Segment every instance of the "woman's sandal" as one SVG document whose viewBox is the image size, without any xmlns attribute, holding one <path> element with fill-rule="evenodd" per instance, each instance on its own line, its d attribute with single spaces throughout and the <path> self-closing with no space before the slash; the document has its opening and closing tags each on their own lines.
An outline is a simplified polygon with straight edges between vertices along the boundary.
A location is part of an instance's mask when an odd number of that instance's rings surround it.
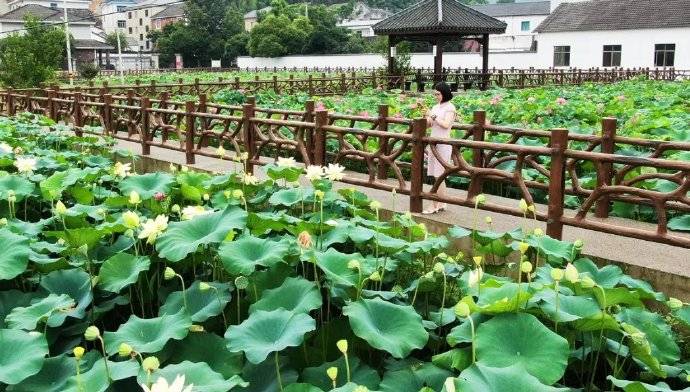
<svg viewBox="0 0 690 392">
<path fill-rule="evenodd" d="M 439 207 L 436 209 L 436 212 L 445 211 L 447 206 L 448 205 L 444 203 L 445 204 L 443 204 Z"/>
<path fill-rule="evenodd" d="M 431 209 L 423 210 L 422 213 L 424 215 L 429 215 L 434 214 L 440 211 L 440 209 L 436 208 L 438 209 Z"/>
</svg>

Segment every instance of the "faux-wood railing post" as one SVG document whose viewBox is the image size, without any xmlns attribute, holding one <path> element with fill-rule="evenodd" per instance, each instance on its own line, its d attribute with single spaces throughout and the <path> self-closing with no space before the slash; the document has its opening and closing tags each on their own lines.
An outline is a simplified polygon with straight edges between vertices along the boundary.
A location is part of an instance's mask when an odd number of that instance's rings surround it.
<svg viewBox="0 0 690 392">
<path fill-rule="evenodd" d="M 563 225 L 561 219 L 563 215 L 564 206 L 563 208 L 565 189 L 565 172 L 566 164 L 565 151 L 568 145 L 568 129 L 552 129 L 551 134 L 550 148 L 552 148 L 548 198 L 549 202 L 548 206 L 547 225 L 546 234 L 555 239 L 562 239 Z"/>
<path fill-rule="evenodd" d="M 150 126 L 150 115 L 148 110 L 151 106 L 149 97 L 142 97 L 140 103 L 141 101 L 141 133 L 140 137 L 141 141 L 142 155 L 150 155 L 150 146 L 149 142 Z"/>
<path fill-rule="evenodd" d="M 409 203 L 409 211 L 415 213 L 421 213 L 423 209 L 423 200 L 421 195 L 423 186 L 424 151 L 425 147 L 422 140 L 426 133 L 426 128 L 427 124 L 426 119 L 414 119 L 412 126 L 412 134 L 413 140 L 411 170 Z"/>
<path fill-rule="evenodd" d="M 485 137 L 485 132 L 484 128 L 486 124 L 486 112 L 481 110 L 473 112 L 473 124 L 472 135 L 473 141 L 484 141 Z M 478 177 L 476 178 L 472 178 L 468 191 L 468 198 L 471 199 L 482 193 L 483 187 L 483 181 Z M 473 150 L 473 166 L 479 168 L 484 167 L 484 151 L 478 147 Z"/>
<path fill-rule="evenodd" d="M 102 95 L 103 105 L 102 111 L 103 110 L 102 116 L 104 124 L 103 123 L 105 135 L 112 136 L 113 132 L 112 119 L 112 104 L 113 100 L 111 94 L 105 94 Z"/>
<path fill-rule="evenodd" d="M 6 101 L 7 109 L 6 111 L 9 116 L 14 116 L 15 114 L 14 95 L 13 97 L 14 92 L 13 89 L 9 88 L 6 93 L 7 95 Z"/>
<path fill-rule="evenodd" d="M 388 124 L 387 119 L 389 115 L 389 105 L 382 104 L 378 106 L 378 131 L 383 132 L 388 132 Z M 387 175 L 388 167 L 386 163 L 379 158 L 378 164 L 377 177 L 379 179 L 387 179 Z M 385 155 L 389 155 L 389 138 L 384 136 L 379 138 L 379 144 L 381 153 Z"/>
<path fill-rule="evenodd" d="M 73 112 L 75 135 L 81 138 L 83 135 L 82 128 L 84 124 L 83 123 L 81 102 L 82 98 L 80 92 L 75 92 L 73 96 L 74 97 L 73 106 Z"/>
<path fill-rule="evenodd" d="M 194 101 L 186 101 L 185 106 L 185 155 L 187 164 L 195 164 L 194 146 L 195 124 L 195 120 L 193 114 L 196 106 Z"/>
<path fill-rule="evenodd" d="M 255 117 L 255 104 L 254 97 L 248 97 L 252 100 L 248 100 L 250 103 L 243 104 L 243 110 L 242 114 L 243 122 L 243 136 L 245 144 L 245 151 L 247 154 L 247 158 L 245 162 L 245 172 L 253 174 L 254 172 L 254 165 L 252 161 L 254 159 L 256 146 L 255 142 L 254 125 L 251 119 Z"/>
<path fill-rule="evenodd" d="M 314 123 L 314 165 L 323 166 L 326 164 L 326 132 L 323 127 L 328 125 L 328 111 L 324 110 L 317 110 L 315 114 Z"/>
<path fill-rule="evenodd" d="M 48 114 L 49 118 L 56 122 L 57 122 L 57 112 L 55 107 L 54 100 L 56 96 L 56 94 L 55 90 L 48 90 L 47 104 L 48 108 Z"/>
<path fill-rule="evenodd" d="M 611 154 L 615 154 L 615 141 L 617 122 L 616 118 L 607 117 L 607 118 L 602 119 L 602 131 L 600 149 L 602 153 Z M 610 185 L 613 177 L 613 165 L 609 162 L 601 162 L 597 167 L 597 188 Z M 598 218 L 608 218 L 610 210 L 610 199 L 608 195 L 604 195 L 597 200 L 595 210 L 595 216 Z"/>
<path fill-rule="evenodd" d="M 313 128 L 305 128 L 304 133 L 305 147 L 308 159 L 310 164 L 313 164 L 314 160 L 314 132 Z M 305 102 L 305 112 L 303 121 L 311 123 L 314 122 L 314 117 L 315 103 L 312 99 Z"/>
<path fill-rule="evenodd" d="M 276 94 L 280 94 L 280 93 L 277 76 L 275 75 L 273 75 L 272 79 L 273 89 Z"/>
<path fill-rule="evenodd" d="M 309 75 L 308 76 L 308 94 L 311 96 L 315 95 L 314 94 L 313 83 L 313 78 L 311 74 Z"/>
</svg>

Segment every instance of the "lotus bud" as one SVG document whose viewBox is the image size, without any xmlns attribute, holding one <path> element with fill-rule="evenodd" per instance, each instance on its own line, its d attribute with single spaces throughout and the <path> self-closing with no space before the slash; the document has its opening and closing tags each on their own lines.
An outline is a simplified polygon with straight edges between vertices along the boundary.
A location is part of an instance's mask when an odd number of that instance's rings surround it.
<svg viewBox="0 0 690 392">
<path fill-rule="evenodd" d="M 238 276 L 235 280 L 234 282 L 236 287 L 240 290 L 244 290 L 248 288 L 249 286 L 249 281 L 247 277 L 243 276 Z"/>
<path fill-rule="evenodd" d="M 370 209 L 377 211 L 378 210 L 382 207 L 382 205 L 379 201 L 373 200 L 375 201 L 371 201 L 369 205 Z"/>
<path fill-rule="evenodd" d="M 535 228 L 533 232 L 534 235 L 536 236 L 540 236 L 544 235 L 544 234 L 543 230 L 539 228 Z"/>
<path fill-rule="evenodd" d="M 355 270 L 359 270 L 361 267 L 361 265 L 359 261 L 355 259 L 348 261 L 348 269 Z"/>
<path fill-rule="evenodd" d="M 683 303 L 683 302 L 676 298 L 671 297 L 667 302 L 667 306 L 672 310 L 676 310 L 682 308 L 684 304 Z"/>
<path fill-rule="evenodd" d="M 99 338 L 100 337 L 100 333 L 99 329 L 95 326 L 90 326 L 84 331 L 84 336 L 87 341 L 93 341 Z"/>
<path fill-rule="evenodd" d="M 454 308 L 455 313 L 458 317 L 465 318 L 469 317 L 471 313 L 471 311 L 468 304 L 464 302 L 458 302 Z"/>
<path fill-rule="evenodd" d="M 528 274 L 532 272 L 533 268 L 532 263 L 528 262 L 530 261 L 525 261 L 520 264 L 520 269 L 522 273 Z"/>
<path fill-rule="evenodd" d="M 160 365 L 160 363 L 157 357 L 153 356 L 148 356 L 150 357 L 145 358 L 142 363 L 142 366 L 145 371 L 150 373 L 155 371 L 159 369 Z"/>
<path fill-rule="evenodd" d="M 551 278 L 555 281 L 561 281 L 564 277 L 564 272 L 562 269 L 556 268 L 552 268 L 551 272 L 550 273 Z"/>
<path fill-rule="evenodd" d="M 189 168 L 186 166 L 182 166 L 181 169 L 182 172 L 185 173 L 189 171 Z"/>
<path fill-rule="evenodd" d="M 475 264 L 475 265 L 480 266 L 482 264 L 483 258 L 482 256 L 475 256 L 474 255 L 473 260 Z"/>
<path fill-rule="evenodd" d="M 519 204 L 519 209 L 524 213 L 526 213 L 528 210 L 528 205 L 525 199 L 520 199 Z"/>
<path fill-rule="evenodd" d="M 134 190 L 130 192 L 129 197 L 129 203 L 133 205 L 137 205 L 141 203 L 141 198 L 139 194 L 135 191 Z"/>
<path fill-rule="evenodd" d="M 369 390 L 366 386 L 360 385 L 359 385 L 353 389 L 353 392 L 369 392 Z"/>
<path fill-rule="evenodd" d="M 134 238 L 134 231 L 132 229 L 128 229 L 123 233 L 125 237 L 130 238 Z"/>
<path fill-rule="evenodd" d="M 348 341 L 344 339 L 340 339 L 336 344 L 337 347 L 341 353 L 346 354 L 348 350 Z"/>
<path fill-rule="evenodd" d="M 485 219 L 486 224 L 491 225 L 492 223 L 492 218 L 490 216 L 486 216 Z"/>
<path fill-rule="evenodd" d="M 138 215 L 134 212 L 130 211 L 126 211 L 126 212 L 122 214 L 123 221 L 125 226 L 126 227 L 130 229 L 135 229 L 139 227 L 140 225 L 140 219 Z"/>
<path fill-rule="evenodd" d="M 228 190 L 225 190 L 223 193 L 223 194 L 226 199 L 230 199 L 232 196 L 232 192 Z"/>
<path fill-rule="evenodd" d="M 55 206 L 55 213 L 60 216 L 62 216 L 66 214 L 67 212 L 67 208 L 63 202 L 62 201 L 58 201 Z"/>
<path fill-rule="evenodd" d="M 198 325 L 194 324 L 190 326 L 189 329 L 190 332 L 204 332 L 205 329 L 204 328 L 202 325 Z"/>
<path fill-rule="evenodd" d="M 325 195 L 323 191 L 319 190 L 316 190 L 314 193 L 315 197 L 320 200 L 323 200 L 324 196 Z"/>
<path fill-rule="evenodd" d="M 442 253 L 439 253 L 436 257 L 442 260 L 445 260 L 449 258 L 449 256 L 444 252 L 440 252 Z"/>
<path fill-rule="evenodd" d="M 76 360 L 78 360 L 82 359 L 83 355 L 84 355 L 85 351 L 84 347 L 78 346 L 73 349 L 74 358 L 75 356 Z"/>
<path fill-rule="evenodd" d="M 210 199 L 210 195 L 208 193 L 204 193 L 203 196 L 203 200 L 205 201 L 209 201 Z"/>
<path fill-rule="evenodd" d="M 243 191 L 239 189 L 234 189 L 232 193 L 233 198 L 237 199 L 241 199 L 245 196 L 244 195 Z"/>
<path fill-rule="evenodd" d="M 1 218 L 0 221 L 0 226 L 5 226 L 9 223 L 8 222 L 7 218 Z"/>
<path fill-rule="evenodd" d="M 304 231 L 300 232 L 297 238 L 298 243 L 301 248 L 306 249 L 310 248 L 312 245 L 312 238 L 308 231 Z"/>
<path fill-rule="evenodd" d="M 529 249 L 529 244 L 528 244 L 524 242 L 521 242 L 518 244 L 518 248 L 520 252 L 522 255 L 526 254 Z"/>
<path fill-rule="evenodd" d="M 326 370 L 327 374 L 330 379 L 335 382 L 337 378 L 338 372 L 338 368 L 336 367 L 331 367 Z"/>
<path fill-rule="evenodd" d="M 592 288 L 596 286 L 596 282 L 590 277 L 588 276 L 584 276 L 586 277 L 583 277 L 580 283 L 583 288 Z"/>
<path fill-rule="evenodd" d="M 133 350 L 133 349 L 129 344 L 125 343 L 121 343 L 118 348 L 118 354 L 122 357 L 128 357 L 132 354 Z"/>
<path fill-rule="evenodd" d="M 475 197 L 475 208 L 479 206 L 484 205 L 486 202 L 486 197 L 484 194 L 480 194 Z"/>
<path fill-rule="evenodd" d="M 65 244 L 65 240 L 63 238 L 59 238 L 57 241 L 58 246 L 59 245 L 63 245 Z"/>
<path fill-rule="evenodd" d="M 164 280 L 170 280 L 174 279 L 177 275 L 175 271 L 170 267 L 166 267 L 164 271 Z"/>
<path fill-rule="evenodd" d="M 205 282 L 200 282 L 199 286 L 199 290 L 202 292 L 204 292 L 209 290 L 213 287 L 211 285 Z"/>
<path fill-rule="evenodd" d="M 579 250 L 584 246 L 584 242 L 580 239 L 577 239 L 574 243 L 574 247 Z"/>
<path fill-rule="evenodd" d="M 577 269 L 573 264 L 569 263 L 568 263 L 565 269 L 564 274 L 565 279 L 572 283 L 578 282 L 579 278 L 579 274 Z"/>
<path fill-rule="evenodd" d="M 434 264 L 433 269 L 434 273 L 440 274 L 444 273 L 445 269 L 445 268 L 443 264 L 444 263 L 438 262 Z"/>
<path fill-rule="evenodd" d="M 181 210 L 181 207 L 177 204 L 173 204 L 175 205 L 171 206 L 171 212 L 177 214 L 179 214 Z"/>
<path fill-rule="evenodd" d="M 380 273 L 378 271 L 374 271 L 369 277 L 369 281 L 370 280 L 374 282 L 379 282 L 381 279 Z"/>
</svg>

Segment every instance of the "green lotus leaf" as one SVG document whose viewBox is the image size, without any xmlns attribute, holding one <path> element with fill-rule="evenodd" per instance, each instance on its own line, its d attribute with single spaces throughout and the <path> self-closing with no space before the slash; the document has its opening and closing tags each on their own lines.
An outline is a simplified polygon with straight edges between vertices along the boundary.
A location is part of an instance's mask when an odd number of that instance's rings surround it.
<svg viewBox="0 0 690 392">
<path fill-rule="evenodd" d="M 7 200 L 9 190 L 15 192 L 16 202 L 20 202 L 27 196 L 32 194 L 35 188 L 34 183 L 19 175 L 6 175 L 1 177 L 0 178 L 0 200 Z"/>
<path fill-rule="evenodd" d="M 40 293 L 44 295 L 55 294 L 59 295 L 64 294 L 76 301 L 76 305 L 71 310 L 67 311 L 54 312 L 49 319 L 49 326 L 61 325 L 66 317 L 70 317 L 78 319 L 84 318 L 86 314 L 86 310 L 93 300 L 93 296 L 91 290 L 91 282 L 90 275 L 83 270 L 79 269 L 70 269 L 68 270 L 59 270 L 51 272 L 44 276 L 39 284 L 41 288 Z"/>
<path fill-rule="evenodd" d="M 638 381 L 621 380 L 610 375 L 606 378 L 610 380 L 613 385 L 621 389 L 626 392 L 690 392 L 690 386 L 683 389 L 672 389 L 667 383 L 661 382 L 654 385 Z"/>
<path fill-rule="evenodd" d="M 0 291 L 0 326 L 4 325 L 5 317 L 10 314 L 13 309 L 19 307 L 25 307 L 30 305 L 31 301 L 34 297 L 34 293 L 26 293 L 16 290 L 7 290 L 5 291 Z"/>
<path fill-rule="evenodd" d="M 36 332 L 26 332 L 21 330 L 11 329 L 0 329 L 0 346 L 2 350 L 0 357 L 0 383 L 5 383 L 10 385 L 17 384 L 40 371 L 48 354 L 48 345 L 43 334 Z"/>
<path fill-rule="evenodd" d="M 126 178 L 119 183 L 119 189 L 126 197 L 133 191 L 137 192 L 143 200 L 150 199 L 157 193 L 169 194 L 172 186 L 176 180 L 171 175 L 161 172 L 157 172 L 139 175 L 133 175 Z"/>
<path fill-rule="evenodd" d="M 133 347 L 135 351 L 142 353 L 154 353 L 160 351 L 169 340 L 180 340 L 187 336 L 189 328 L 192 324 L 191 320 L 183 311 L 173 315 L 164 315 L 159 317 L 148 319 L 143 319 L 131 314 L 127 322 L 121 325 L 116 332 L 105 332 L 104 336 L 107 352 L 117 352 L 118 348 L 121 343 L 126 343 Z"/>
<path fill-rule="evenodd" d="M 548 256 L 554 257 L 561 260 L 572 261 L 577 254 L 574 249 L 574 244 L 564 241 L 557 240 L 547 236 L 530 236 L 525 241 L 532 247 L 538 249 L 541 254 L 545 254 Z"/>
<path fill-rule="evenodd" d="M 327 375 L 326 370 L 331 367 L 338 368 L 337 386 L 344 386 L 347 382 L 347 370 L 344 358 L 342 356 L 335 361 L 324 363 L 317 367 L 310 367 L 303 370 L 301 380 L 324 390 L 331 390 L 333 386 L 331 379 Z M 356 357 L 350 354 L 349 360 L 351 379 L 353 383 L 365 386 L 370 390 L 376 390 L 381 380 L 378 374 L 375 370 L 363 363 Z"/>
<path fill-rule="evenodd" d="M 324 392 L 324 390 L 315 386 L 310 384 L 300 383 L 295 383 L 293 384 L 287 385 L 283 390 L 283 392 Z M 330 389 L 332 388 L 327 388 Z"/>
<path fill-rule="evenodd" d="M 448 235 L 454 238 L 464 238 L 468 237 L 472 235 L 472 231 L 462 227 L 458 226 L 452 226 L 448 231 Z"/>
<path fill-rule="evenodd" d="M 30 252 L 29 241 L 26 237 L 12 233 L 9 229 L 4 228 L 0 230 L 0 249 L 4 249 L 0 257 L 0 280 L 7 280 L 12 279 L 23 273 L 28 265 Z"/>
<path fill-rule="evenodd" d="M 243 392 L 274 392 L 279 391 L 278 382 L 276 376 L 276 367 L 273 357 L 259 364 L 254 364 L 245 360 L 245 366 L 242 372 L 242 376 L 250 385 L 241 391 Z M 296 382 L 299 376 L 295 370 L 289 367 L 288 361 L 279 359 L 279 364 L 283 386 L 287 386 Z"/>
<path fill-rule="evenodd" d="M 85 177 L 86 173 L 80 169 L 73 168 L 62 172 L 56 172 L 41 182 L 39 184 L 43 197 L 48 200 L 55 200 L 59 199 L 64 191 L 70 186 L 74 185 L 80 180 Z"/>
<path fill-rule="evenodd" d="M 631 290 L 625 287 L 616 287 L 614 288 L 610 288 L 596 289 L 592 292 L 597 299 L 602 308 L 607 308 L 614 305 L 623 304 L 630 306 L 637 307 L 644 306 L 637 290 Z"/>
<path fill-rule="evenodd" d="M 184 385 L 193 385 L 193 390 L 201 392 L 225 392 L 229 391 L 237 386 L 243 387 L 247 385 L 239 376 L 235 375 L 226 380 L 221 374 L 216 372 L 212 369 L 204 362 L 200 362 L 196 363 L 188 361 L 184 361 L 178 364 L 170 364 L 160 369 L 153 373 L 152 379 L 157 381 L 159 377 L 164 378 L 171 385 L 178 375 L 184 375 L 185 379 Z M 143 371 L 139 373 L 138 380 L 140 384 L 146 382 L 146 376 Z"/>
<path fill-rule="evenodd" d="M 651 345 L 652 355 L 658 359 L 663 364 L 672 365 L 680 360 L 680 349 L 674 339 L 674 334 L 671 328 L 665 321 L 663 317 L 657 313 L 653 313 L 640 308 L 625 308 L 615 316 L 618 321 L 632 325 L 645 334 L 646 338 Z"/>
<path fill-rule="evenodd" d="M 385 374 L 379 388 L 383 392 L 419 391 L 424 387 L 429 387 L 436 391 L 441 390 L 446 379 L 453 376 L 453 373 L 428 362 L 410 361 L 402 361 L 405 366 L 397 366 L 393 369 L 389 369 Z"/>
<path fill-rule="evenodd" d="M 524 283 L 520 284 L 509 282 L 497 282 L 496 280 L 490 279 L 483 283 L 481 289 L 481 294 L 477 303 L 477 311 L 489 314 L 496 314 L 516 311 L 520 308 L 523 308 L 531 296 L 528 284 Z"/>
<path fill-rule="evenodd" d="M 623 276 L 622 270 L 617 265 L 607 265 L 599 269 L 590 259 L 580 259 L 573 263 L 580 273 L 586 273 L 596 282 L 598 286 L 606 288 L 613 288 L 618 284 Z"/>
<path fill-rule="evenodd" d="M 410 306 L 397 305 L 377 298 L 372 299 L 365 299 L 350 303 L 343 308 L 343 314 L 347 316 L 354 333 L 375 348 L 386 351 L 396 358 L 403 358 L 409 355 L 412 350 L 424 347 L 428 339 L 429 335 L 423 326 L 421 316 Z"/>
<path fill-rule="evenodd" d="M 359 277 L 357 270 L 348 268 L 348 262 L 353 259 L 362 260 L 362 256 L 359 254 L 347 254 L 339 252 L 333 248 L 329 248 L 326 252 L 322 252 L 316 253 L 317 266 L 325 273 L 326 279 L 333 285 L 351 287 L 357 284 Z"/>
<path fill-rule="evenodd" d="M 255 364 L 263 362 L 270 353 L 281 351 L 286 348 L 300 345 L 306 333 L 316 329 L 315 320 L 303 313 L 294 313 L 281 308 L 270 312 L 258 310 L 250 314 L 249 318 L 239 325 L 232 326 L 227 330 L 225 337 L 228 342 L 228 349 L 232 352 L 244 352 L 248 360 Z"/>
<path fill-rule="evenodd" d="M 53 314 L 61 312 L 69 312 L 75 305 L 74 300 L 69 296 L 65 294 L 51 294 L 46 297 L 41 299 L 35 300 L 30 306 L 14 308 L 5 320 L 7 326 L 14 329 L 34 330 L 39 323 L 47 322 L 49 326 L 54 327 L 61 325 L 65 321 L 65 317 L 52 317 Z"/>
<path fill-rule="evenodd" d="M 68 379 L 75 373 L 75 362 L 74 358 L 64 354 L 59 356 L 46 358 L 39 372 L 25 379 L 21 382 L 14 385 L 10 385 L 7 389 L 8 392 L 25 392 L 30 391 L 53 392 L 63 392 Z"/>
<path fill-rule="evenodd" d="M 276 181 L 282 179 L 283 179 L 289 182 L 294 182 L 298 180 L 303 171 L 303 169 L 299 167 L 279 166 L 275 164 L 267 164 L 265 168 L 267 175 L 272 179 Z"/>
<path fill-rule="evenodd" d="M 270 267 L 282 262 L 289 249 L 288 243 L 281 241 L 274 241 L 267 239 L 263 239 L 249 235 L 239 238 L 235 241 L 225 242 L 219 247 L 218 254 L 226 270 L 233 275 L 251 275 L 257 266 Z"/>
<path fill-rule="evenodd" d="M 244 360 L 242 353 L 232 353 L 227 350 L 226 345 L 226 341 L 220 336 L 213 333 L 203 332 L 191 333 L 181 341 L 174 340 L 170 341 L 162 352 L 157 354 L 161 359 L 166 357 L 165 362 L 169 364 L 176 364 L 186 361 L 207 363 L 212 370 L 223 375 L 227 379 L 242 372 L 242 368 Z"/>
<path fill-rule="evenodd" d="M 590 317 L 573 321 L 572 326 L 579 331 L 585 332 L 598 331 L 603 329 L 608 330 L 620 331 L 621 329 L 619 324 L 614 317 L 607 313 L 600 312 L 600 313 Z"/>
<path fill-rule="evenodd" d="M 167 229 L 156 242 L 156 249 L 161 257 L 165 258 L 170 261 L 175 262 L 182 260 L 190 253 L 195 252 L 200 245 L 205 245 L 222 242 L 231 230 L 244 228 L 246 221 L 247 215 L 245 211 L 236 207 L 229 207 L 224 210 L 196 217 L 191 220 L 171 223 Z"/>
<path fill-rule="evenodd" d="M 568 391 L 571 389 L 565 388 L 558 388 L 543 384 L 540 380 L 532 375 L 520 364 L 514 364 L 503 367 L 491 367 L 478 362 L 463 371 L 459 378 L 453 379 L 454 386 L 453 390 L 462 391 L 473 391 L 498 392 L 502 391 L 521 392 L 539 392 Z M 450 391 L 446 387 L 443 391 Z"/>
<path fill-rule="evenodd" d="M 678 231 L 690 231 L 690 214 L 686 214 L 679 216 L 675 217 L 669 220 L 667 225 L 668 229 Z"/>
<path fill-rule="evenodd" d="M 304 200 L 305 204 L 308 204 L 306 200 L 313 195 L 313 190 L 300 187 L 295 187 L 297 188 L 282 189 L 272 194 L 269 199 L 269 204 L 276 206 L 281 206 L 292 207 L 292 206 L 302 202 Z"/>
<path fill-rule="evenodd" d="M 535 294 L 529 301 L 533 306 L 538 308 L 548 316 L 552 321 L 563 322 L 568 322 L 585 318 L 593 317 L 601 312 L 598 302 L 590 297 L 566 295 L 560 292 L 557 302 L 555 291 L 550 289 L 544 289 Z"/>
<path fill-rule="evenodd" d="M 140 273 L 149 269 L 150 265 L 150 261 L 148 257 L 142 256 L 137 256 L 127 253 L 119 253 L 106 260 L 101 266 L 98 277 L 98 287 L 104 290 L 111 292 L 118 293 L 125 288 L 137 282 Z"/>
<path fill-rule="evenodd" d="M 561 379 L 565 371 L 570 350 L 567 340 L 544 326 L 535 316 L 525 313 L 500 314 L 477 327 L 476 338 L 476 349 L 477 359 L 482 365 L 490 367 L 507 367 L 513 365 L 520 365 L 529 373 L 545 384 L 550 385 Z"/>
<path fill-rule="evenodd" d="M 82 373 L 77 381 L 76 375 L 70 377 L 61 392 L 81 392 L 85 391 L 94 392 L 105 392 L 109 388 L 111 384 L 108 379 L 108 375 L 103 359 L 99 358 L 88 371 Z M 140 364 L 135 360 L 118 362 L 108 361 L 108 370 L 113 381 L 122 380 L 136 376 L 141 368 Z"/>
<path fill-rule="evenodd" d="M 257 310 L 262 310 L 269 311 L 281 308 L 298 313 L 307 313 L 312 310 L 320 308 L 322 304 L 322 299 L 321 294 L 318 290 L 315 283 L 307 280 L 301 277 L 288 277 L 281 286 L 274 289 L 266 290 L 262 293 L 261 299 L 250 306 L 250 312 Z"/>
<path fill-rule="evenodd" d="M 195 281 L 186 291 L 187 304 L 188 308 L 184 309 L 184 297 L 182 291 L 174 292 L 168 295 L 163 306 L 159 310 L 159 315 L 172 314 L 176 314 L 181 311 L 187 312 L 190 316 L 193 322 L 203 322 L 214 316 L 219 315 L 231 300 L 230 285 L 216 282 L 208 282 L 207 284 L 212 287 L 204 291 L 200 289 L 200 281 Z"/>
<path fill-rule="evenodd" d="M 687 326 L 690 326 L 690 306 L 687 306 L 687 305 L 673 312 L 673 315 Z M 1 323 L 1 319 L 0 317 L 0 321 Z"/>
</svg>

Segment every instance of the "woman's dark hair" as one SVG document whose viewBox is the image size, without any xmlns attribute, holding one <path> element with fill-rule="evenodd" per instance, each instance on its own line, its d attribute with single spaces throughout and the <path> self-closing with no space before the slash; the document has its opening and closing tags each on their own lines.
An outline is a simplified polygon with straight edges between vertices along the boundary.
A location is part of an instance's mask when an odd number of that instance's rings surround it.
<svg viewBox="0 0 690 392">
<path fill-rule="evenodd" d="M 442 96 L 442 100 L 440 101 L 443 103 L 450 101 L 453 97 L 452 93 L 448 84 L 444 82 L 438 82 L 434 87 L 435 90 L 440 92 Z"/>
</svg>

